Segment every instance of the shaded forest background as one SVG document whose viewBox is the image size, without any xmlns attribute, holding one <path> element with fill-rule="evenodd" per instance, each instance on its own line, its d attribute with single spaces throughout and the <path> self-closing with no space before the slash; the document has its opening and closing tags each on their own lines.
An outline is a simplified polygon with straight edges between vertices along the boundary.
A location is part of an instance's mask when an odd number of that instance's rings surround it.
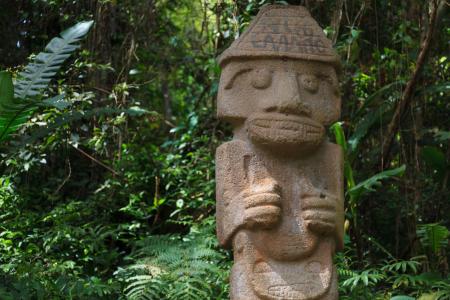
<svg viewBox="0 0 450 300">
<path fill-rule="evenodd" d="M 219 144 L 231 138 L 231 128 L 215 119 L 215 101 L 220 71 L 215 59 L 245 28 L 261 6 L 271 3 L 306 5 L 323 28 L 342 58 L 341 90 L 343 102 L 342 119 L 330 129 L 329 138 L 343 146 L 346 153 L 346 249 L 336 257 L 339 273 L 341 299 L 450 299 L 449 240 L 450 216 L 449 168 L 450 160 L 450 32 L 449 3 L 443 0 L 325 0 L 321 1 L 215 0 L 124 0 L 0 0 L 0 68 L 15 76 L 52 38 L 80 21 L 93 20 L 94 24 L 79 50 L 65 62 L 48 87 L 34 97 L 37 101 L 64 93 L 64 105 L 41 107 L 29 112 L 23 124 L 0 143 L 0 299 L 228 299 L 228 275 L 232 259 L 231 254 L 218 248 L 215 236 L 214 151 Z"/>
</svg>

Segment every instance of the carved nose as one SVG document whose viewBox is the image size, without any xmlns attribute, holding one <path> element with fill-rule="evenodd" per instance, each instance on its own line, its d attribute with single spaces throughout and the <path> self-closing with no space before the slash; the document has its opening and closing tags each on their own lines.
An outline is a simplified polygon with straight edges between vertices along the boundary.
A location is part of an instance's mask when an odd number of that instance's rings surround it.
<svg viewBox="0 0 450 300">
<path fill-rule="evenodd" d="M 278 93 L 276 93 L 276 98 L 266 110 L 268 112 L 274 111 L 285 114 L 292 114 L 305 116 L 310 117 L 311 115 L 311 110 L 308 104 L 301 96 L 299 83 L 296 74 L 290 74 L 283 79 L 279 86 Z"/>
<path fill-rule="evenodd" d="M 280 101 L 279 105 L 277 107 L 277 111 L 281 113 L 288 114 L 292 114 L 305 116 L 310 117 L 311 115 L 311 110 L 306 102 L 302 101 L 300 96 L 298 93 L 288 101 Z"/>
</svg>

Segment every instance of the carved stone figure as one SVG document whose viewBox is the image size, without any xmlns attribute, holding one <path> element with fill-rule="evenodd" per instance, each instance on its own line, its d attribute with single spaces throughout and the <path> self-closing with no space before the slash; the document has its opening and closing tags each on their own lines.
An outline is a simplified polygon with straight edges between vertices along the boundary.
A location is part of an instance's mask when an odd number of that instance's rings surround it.
<svg viewBox="0 0 450 300">
<path fill-rule="evenodd" d="M 327 141 L 325 134 L 325 127 L 336 121 L 340 114 L 340 99 L 337 76 L 340 63 L 323 31 L 305 8 L 300 6 L 275 6 L 265 6 L 250 25 L 246 32 L 225 51 L 219 59 L 222 70 L 218 98 L 218 117 L 232 124 L 234 131 L 233 140 L 220 146 L 216 154 L 217 206 L 217 235 L 222 246 L 234 248 L 234 262 L 231 277 L 231 299 L 240 300 L 266 299 L 271 300 L 291 299 L 295 300 L 324 299 L 338 299 L 336 271 L 331 260 L 336 250 L 343 248 L 343 194 L 342 155 L 340 147 Z"/>
</svg>

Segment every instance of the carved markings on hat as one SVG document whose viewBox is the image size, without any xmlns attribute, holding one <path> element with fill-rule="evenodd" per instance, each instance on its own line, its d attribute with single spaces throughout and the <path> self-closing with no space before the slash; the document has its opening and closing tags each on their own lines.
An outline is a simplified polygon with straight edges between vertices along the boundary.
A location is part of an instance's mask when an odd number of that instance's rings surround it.
<svg viewBox="0 0 450 300">
<path fill-rule="evenodd" d="M 324 55 L 330 55 L 326 44 L 322 37 L 323 33 L 315 32 L 315 24 L 307 20 L 291 17 L 267 17 L 266 15 L 265 20 L 260 22 L 254 27 L 250 33 L 249 41 L 243 41 L 241 48 L 248 50 L 273 51 L 290 52 L 295 52 Z"/>
</svg>

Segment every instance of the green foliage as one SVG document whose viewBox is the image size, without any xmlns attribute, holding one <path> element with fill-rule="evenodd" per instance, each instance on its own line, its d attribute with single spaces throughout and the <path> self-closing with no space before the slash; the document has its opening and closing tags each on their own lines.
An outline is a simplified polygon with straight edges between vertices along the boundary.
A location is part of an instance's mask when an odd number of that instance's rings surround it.
<svg viewBox="0 0 450 300">
<path fill-rule="evenodd" d="M 359 273 L 353 273 L 351 277 L 345 280 L 342 284 L 343 288 L 350 287 L 350 291 L 352 291 L 360 284 L 364 285 L 366 287 L 372 286 L 379 282 L 384 277 L 383 274 L 381 274 L 374 270 L 364 270 L 363 272 Z"/>
<path fill-rule="evenodd" d="M 7 71 L 1 71 L 0 74 L 0 141 L 4 140 L 7 136 L 9 134 L 17 130 L 17 128 L 24 124 L 29 117 L 32 110 L 32 107 L 28 104 L 14 97 L 14 88 L 11 76 Z"/>
<path fill-rule="evenodd" d="M 430 249 L 435 255 L 440 255 L 441 248 L 448 246 L 448 239 L 450 235 L 449 230 L 445 227 L 439 224 L 424 224 L 419 226 L 417 230 L 417 234 L 423 246 Z"/>
<path fill-rule="evenodd" d="M 32 98 L 41 95 L 42 89 L 46 88 L 51 79 L 52 79 L 59 69 L 64 61 L 76 50 L 80 47 L 78 42 L 86 35 L 93 24 L 93 21 L 88 21 L 86 22 L 81 22 L 62 32 L 59 37 L 53 38 L 47 45 L 44 52 L 41 52 L 33 58 L 33 61 L 26 66 L 23 71 L 18 74 L 19 78 L 15 84 L 15 97 L 21 99 Z"/>
<path fill-rule="evenodd" d="M 137 263 L 117 272 L 117 276 L 122 277 L 127 284 L 125 291 L 126 298 L 131 300 L 146 299 L 212 299 L 226 299 L 227 288 L 223 281 L 228 277 L 219 266 L 224 264 L 225 256 L 216 250 L 217 245 L 215 239 L 211 221 L 210 225 L 197 232 L 195 226 L 189 234 L 183 237 L 175 236 L 150 236 L 138 242 L 135 251 L 130 255 L 137 260 Z"/>
<path fill-rule="evenodd" d="M 443 8 L 424 67 L 413 87 L 414 91 L 396 131 L 389 156 L 382 150 L 393 114 L 415 69 L 429 18 L 431 1 L 342 1 L 304 1 L 247 0 L 243 1 L 98 1 L 36 0 L 17 5 L 5 3 L 0 11 L 0 67 L 9 72 L 0 72 L 0 124 L 3 142 L 14 132 L 18 137 L 0 145 L 0 299 L 228 299 L 228 277 L 232 254 L 218 249 L 214 233 L 214 151 L 217 146 L 231 137 L 231 128 L 216 119 L 216 97 L 220 73 L 215 58 L 239 36 L 262 6 L 270 3 L 306 5 L 335 44 L 343 64 L 340 81 L 342 96 L 341 121 L 332 126 L 332 134 L 344 151 L 345 195 L 345 249 L 335 257 L 339 275 L 340 299 L 450 299 L 448 230 L 449 226 L 449 129 L 448 107 L 450 64 L 448 57 L 449 21 Z M 36 53 L 63 28 L 69 28 L 75 21 L 81 22 L 55 39 L 26 66 L 26 60 L 30 53 Z M 86 19 L 96 20 L 88 39 L 81 41 L 90 26 Z M 82 43 L 83 47 L 68 65 L 63 63 Z M 13 74 L 18 74 L 14 87 Z"/>
<path fill-rule="evenodd" d="M 374 187 L 380 187 L 381 185 L 381 180 L 389 178 L 393 176 L 401 176 L 404 172 L 406 168 L 405 164 L 402 166 L 394 169 L 381 172 L 369 178 L 349 189 L 348 188 L 348 193 L 352 195 L 354 197 L 359 198 L 364 191 L 375 191 Z"/>
<path fill-rule="evenodd" d="M 13 87 L 11 77 L 5 72 L 0 72 L 0 141 L 6 139 L 8 135 L 25 123 L 35 109 L 41 105 L 53 106 L 59 109 L 65 109 L 69 104 L 62 100 L 62 95 L 41 101 L 37 101 L 38 96 L 42 97 L 42 90 L 47 87 L 50 81 L 56 74 L 59 69 L 64 62 L 74 51 L 80 47 L 78 42 L 86 35 L 93 23 L 93 21 L 79 23 L 62 32 L 60 37 L 54 37 L 45 48 L 45 51 L 40 53 L 34 57 L 32 62 L 25 66 L 24 70 L 18 74 L 18 78 Z"/>
<path fill-rule="evenodd" d="M 338 272 L 340 276 L 340 287 L 342 299 L 425 299 L 430 295 L 434 295 L 435 299 L 446 299 L 448 292 L 448 280 L 434 273 L 420 272 L 423 266 L 421 261 L 425 257 L 417 257 L 411 260 L 395 260 L 386 262 L 382 265 L 372 268 L 368 268 L 362 271 L 357 272 L 346 269 L 339 268 Z M 402 291 L 409 295 L 401 295 Z"/>
</svg>

